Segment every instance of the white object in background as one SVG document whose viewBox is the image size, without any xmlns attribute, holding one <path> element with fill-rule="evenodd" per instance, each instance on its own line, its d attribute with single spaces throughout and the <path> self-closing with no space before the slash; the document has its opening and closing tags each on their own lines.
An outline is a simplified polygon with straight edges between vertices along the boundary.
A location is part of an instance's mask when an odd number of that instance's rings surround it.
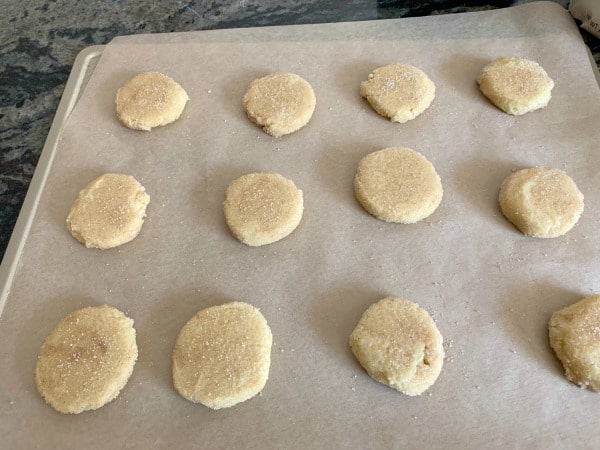
<svg viewBox="0 0 600 450">
<path fill-rule="evenodd" d="M 582 22 L 581 27 L 597 37 L 600 38 L 600 0 L 571 0 L 569 6 L 569 10 L 573 17 L 581 21 Z"/>
</svg>

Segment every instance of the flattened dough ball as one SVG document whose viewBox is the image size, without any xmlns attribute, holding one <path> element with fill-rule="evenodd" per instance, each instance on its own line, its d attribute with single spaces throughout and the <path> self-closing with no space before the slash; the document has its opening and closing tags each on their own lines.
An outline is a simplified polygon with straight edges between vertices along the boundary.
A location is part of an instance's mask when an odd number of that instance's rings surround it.
<svg viewBox="0 0 600 450">
<path fill-rule="evenodd" d="M 563 171 L 555 168 L 547 167 L 535 167 L 518 171 L 508 176 L 502 183 L 499 194 L 499 201 L 502 212 L 506 218 L 525 234 L 535 237 L 544 238 L 558 237 L 566 233 L 576 224 L 584 209 L 584 198 L 573 180 Z"/>
<path fill-rule="evenodd" d="M 81 190 L 71 209 L 66 221 L 68 229 L 75 238 L 89 248 L 109 249 L 131 241 L 139 234 L 143 225 L 146 209 L 150 199 L 143 186 L 132 176 L 123 174 L 107 173 L 97 178 Z"/>
<path fill-rule="evenodd" d="M 116 308 L 106 305 L 94 307 L 88 307 L 72 312 L 63 318 L 43 343 L 37 362 L 35 372 L 35 380 L 38 391 L 48 403 L 59 412 L 74 414 L 99 408 L 116 398 L 131 376 L 137 357 L 136 333 L 133 327 L 133 321 Z"/>
<path fill-rule="evenodd" d="M 419 115 L 429 107 L 435 96 L 435 85 L 423 71 L 411 65 L 396 63 L 377 68 L 361 84 L 360 90 L 361 96 L 365 98 L 376 112 L 382 116 L 388 118 L 392 121 L 403 123 L 413 119 Z"/>
<path fill-rule="evenodd" d="M 292 73 L 276 72 L 253 81 L 250 85 L 243 99 L 243 105 L 249 119 L 261 127 L 267 134 L 277 137 L 292 133 L 303 127 L 310 121 L 316 105 L 316 97 L 310 84 L 298 75 Z"/>
<path fill-rule="evenodd" d="M 551 99 L 551 91 L 554 86 L 554 82 L 537 62 L 517 57 L 501 57 L 488 64 L 482 71 L 477 79 L 481 92 L 496 106 L 508 114 L 519 115 L 545 107 Z"/>
<path fill-rule="evenodd" d="M 556 355 L 563 365 L 565 377 L 582 388 L 587 388 L 596 392 L 600 392 L 600 295 L 589 295 L 578 302 L 553 313 L 549 322 L 549 342 Z"/>
<path fill-rule="evenodd" d="M 232 234 L 243 243 L 252 246 L 259 246 L 269 244 L 282 239 L 290 234 L 300 223 L 303 213 L 303 194 L 292 181 L 276 173 L 268 172 L 260 172 L 245 175 L 231 182 L 226 191 L 223 205 L 226 222 Z"/>
<path fill-rule="evenodd" d="M 356 327 L 350 336 L 349 344 L 357 360 L 372 378 L 410 396 L 420 395 L 434 384 L 442 370 L 444 355 L 442 337 L 433 320 L 427 312 L 410 301 L 394 297 L 387 297 L 372 305 L 365 311 Z"/>
<path fill-rule="evenodd" d="M 200 310 L 181 330 L 174 347 L 172 372 L 174 385 L 179 394 L 189 401 L 202 404 L 213 409 L 227 408 L 252 398 L 264 388 L 269 374 L 272 337 L 270 329 L 263 315 L 254 306 L 241 302 L 232 302 Z"/>
<path fill-rule="evenodd" d="M 132 78 L 117 91 L 116 98 L 116 110 L 118 118 L 122 124 L 131 129 L 149 131 L 155 127 L 170 124 L 179 118 L 189 98 L 185 90 L 172 78 L 158 72 L 143 72 Z"/>
<path fill-rule="evenodd" d="M 391 147 L 368 154 L 359 163 L 354 182 L 355 193 L 359 202 L 367 212 L 384 221 L 409 224 L 422 220 L 432 214 L 440 204 L 443 194 L 443 190 L 440 178 L 432 164 L 419 153 L 409 148 L 397 147 Z"/>
</svg>

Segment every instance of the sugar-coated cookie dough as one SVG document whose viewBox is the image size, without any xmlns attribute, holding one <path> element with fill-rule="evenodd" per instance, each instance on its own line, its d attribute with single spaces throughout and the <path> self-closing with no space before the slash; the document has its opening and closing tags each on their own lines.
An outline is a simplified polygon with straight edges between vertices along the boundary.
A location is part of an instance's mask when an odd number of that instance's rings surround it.
<svg viewBox="0 0 600 450">
<path fill-rule="evenodd" d="M 243 99 L 243 105 L 249 119 L 261 127 L 267 134 L 277 137 L 292 133 L 305 126 L 311 120 L 316 104 L 315 94 L 310 84 L 298 75 L 292 73 L 276 72 L 255 80 L 250 85 Z"/>
<path fill-rule="evenodd" d="M 148 131 L 155 127 L 170 124 L 179 118 L 189 98 L 185 90 L 172 78 L 158 72 L 143 72 L 133 77 L 116 92 L 116 108 L 117 116 L 121 123 L 127 127 L 132 129 Z"/>
<path fill-rule="evenodd" d="M 372 378 L 410 396 L 420 395 L 434 384 L 442 370 L 444 355 L 442 336 L 430 315 L 413 302 L 395 297 L 387 297 L 370 306 L 365 312 L 350 337 L 349 344 L 357 360 Z"/>
<path fill-rule="evenodd" d="M 106 305 L 89 307 L 74 311 L 63 318 L 43 343 L 37 362 L 35 373 L 35 380 L 38 391 L 53 408 L 62 413 L 76 414 L 88 410 L 93 410 L 101 407 L 115 398 L 126 384 L 132 373 L 137 357 L 136 333 L 133 327 L 133 321 L 116 308 Z"/>
<path fill-rule="evenodd" d="M 78 197 L 72 206 L 66 221 L 68 229 L 75 238 L 89 248 L 109 249 L 124 244 L 134 239 L 140 233 L 144 220 L 146 208 L 150 199 L 143 186 L 132 176 L 123 174 L 107 173 L 97 178 L 80 191 Z"/>
<path fill-rule="evenodd" d="M 360 161 L 354 180 L 355 193 L 359 202 L 370 214 L 384 221 L 409 224 L 422 220 L 432 214 L 440 204 L 443 194 L 443 190 L 440 178 L 432 164 L 419 153 L 409 148 L 397 147 L 391 147 L 368 154 Z"/>
<path fill-rule="evenodd" d="M 481 92 L 496 106 L 508 114 L 519 115 L 545 107 L 551 99 L 551 91 L 554 86 L 554 82 L 537 62 L 517 57 L 501 57 L 488 64 L 482 71 L 477 79 Z"/>
<path fill-rule="evenodd" d="M 549 322 L 549 342 L 556 355 L 563 365 L 565 377 L 582 388 L 587 388 L 596 392 L 600 392 L 600 295 L 590 295 L 573 304 L 553 313 Z"/>
<path fill-rule="evenodd" d="M 271 331 L 264 317 L 254 306 L 241 302 L 232 302 L 200 310 L 182 329 L 175 343 L 172 360 L 172 372 L 174 385 L 179 394 L 189 401 L 202 404 L 213 409 L 227 408 L 252 398 L 264 388 L 269 374 L 272 339 Z"/>
<path fill-rule="evenodd" d="M 276 173 L 268 172 L 260 172 L 245 175 L 231 182 L 226 191 L 223 205 L 226 222 L 232 234 L 243 243 L 252 246 L 260 246 L 275 242 L 289 235 L 300 223 L 303 213 L 303 194 L 292 181 Z"/>
<path fill-rule="evenodd" d="M 574 181 L 563 171 L 555 168 L 547 167 L 534 167 L 515 172 L 508 176 L 502 183 L 499 194 L 499 201 L 502 212 L 506 218 L 525 234 L 535 237 L 544 238 L 558 237 L 566 233 L 577 223 L 584 209 L 584 197 L 577 187 Z"/>
<path fill-rule="evenodd" d="M 396 63 L 377 68 L 361 83 L 360 90 L 361 96 L 367 99 L 374 110 L 382 116 L 388 118 L 392 121 L 403 123 L 413 119 L 419 115 L 429 107 L 435 96 L 435 85 L 423 71 L 411 65 Z"/>
</svg>

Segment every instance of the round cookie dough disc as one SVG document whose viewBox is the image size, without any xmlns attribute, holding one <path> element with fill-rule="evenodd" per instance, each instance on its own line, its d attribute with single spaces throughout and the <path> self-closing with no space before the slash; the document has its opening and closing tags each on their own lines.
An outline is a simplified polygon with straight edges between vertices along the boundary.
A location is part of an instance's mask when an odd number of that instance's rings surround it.
<svg viewBox="0 0 600 450">
<path fill-rule="evenodd" d="M 276 72 L 256 80 L 251 83 L 243 99 L 243 104 L 248 117 L 253 122 L 262 127 L 265 132 L 275 137 L 279 137 L 297 131 L 308 123 L 315 109 L 316 99 L 314 92 L 310 84 L 298 75 L 289 73 Z"/>
<path fill-rule="evenodd" d="M 365 311 L 356 327 L 350 336 L 349 344 L 357 360 L 372 378 L 410 396 L 419 395 L 435 383 L 442 369 L 444 356 L 442 337 L 433 320 L 428 313 L 410 301 L 392 297 L 387 297 L 372 305 Z"/>
<path fill-rule="evenodd" d="M 87 247 L 105 249 L 116 247 L 132 240 L 138 235 L 141 230 L 144 220 L 146 208 L 150 199 L 143 186 L 131 175 L 108 173 L 102 175 L 94 180 L 81 191 L 73 205 L 67 218 L 67 226 L 72 235 Z"/>
<path fill-rule="evenodd" d="M 392 121 L 403 123 L 413 119 L 419 115 L 429 107 L 435 96 L 435 85 L 422 70 L 410 65 L 396 63 L 377 68 L 361 83 L 360 92 L 362 97 L 366 98 L 374 110 L 382 116 L 388 118 Z"/>
<path fill-rule="evenodd" d="M 414 223 L 427 217 L 435 211 L 441 202 L 443 191 L 440 178 L 432 164 L 418 152 L 408 148 L 394 147 L 374 152 L 366 156 L 360 161 L 354 181 L 356 197 L 365 210 L 374 216 L 384 221 L 409 224 Z"/>
<path fill-rule="evenodd" d="M 502 183 L 499 194 L 499 201 L 502 212 L 508 220 L 526 235 L 543 238 L 549 238 L 561 236 L 567 232 L 576 224 L 584 209 L 584 198 L 573 180 L 564 172 L 556 168 L 544 167 L 535 167 L 518 171 L 508 176 Z"/>
<path fill-rule="evenodd" d="M 517 57 L 501 57 L 488 64 L 482 71 L 477 79 L 481 92 L 494 104 L 506 113 L 514 115 L 521 115 L 531 111 L 545 107 L 549 103 L 554 82 L 537 62 Z"/>
<path fill-rule="evenodd" d="M 127 127 L 132 129 L 148 131 L 155 127 L 170 124 L 179 118 L 189 98 L 184 89 L 170 77 L 157 72 L 142 72 L 131 79 L 118 90 L 116 96 L 116 112 L 121 123 Z"/>
<path fill-rule="evenodd" d="M 233 302 L 207 308 L 200 311 L 183 327 L 177 339 L 173 353 L 172 375 L 175 388 L 183 397 L 192 402 L 199 403 L 213 409 L 227 408 L 252 398 L 262 390 L 268 379 L 272 341 L 272 335 L 268 324 L 258 309 L 246 303 Z"/>
<path fill-rule="evenodd" d="M 563 365 L 566 378 L 581 387 L 600 392 L 600 295 L 592 295 L 586 297 L 578 302 L 553 313 L 549 322 L 549 342 L 556 355 Z"/>
<path fill-rule="evenodd" d="M 99 408 L 114 399 L 125 385 L 132 373 L 138 353 L 132 320 L 113 307 L 105 305 L 96 307 L 89 307 L 74 311 L 61 320 L 54 330 L 47 337 L 41 349 L 35 371 L 35 380 L 38 391 L 51 406 L 60 412 L 74 414 Z"/>
<path fill-rule="evenodd" d="M 227 188 L 223 205 L 226 222 L 232 233 L 241 242 L 251 246 L 260 246 L 275 242 L 289 235 L 300 223 L 303 213 L 303 195 L 293 182 L 276 173 L 260 172 L 245 175 L 233 181 Z"/>
</svg>

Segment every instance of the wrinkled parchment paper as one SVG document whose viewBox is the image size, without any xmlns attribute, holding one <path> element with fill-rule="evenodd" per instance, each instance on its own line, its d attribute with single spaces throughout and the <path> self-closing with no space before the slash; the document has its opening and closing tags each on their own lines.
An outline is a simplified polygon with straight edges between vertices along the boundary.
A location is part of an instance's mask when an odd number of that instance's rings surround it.
<svg viewBox="0 0 600 450">
<path fill-rule="evenodd" d="M 600 437 L 597 414 L 600 397 L 567 382 L 546 340 L 549 314 L 591 292 L 600 292 L 599 239 L 600 93 L 575 24 L 567 11 L 552 3 L 536 3 L 497 11 L 411 19 L 120 37 L 108 45 L 64 130 L 0 323 L 0 436 L 6 448 L 367 448 L 593 447 Z M 170 376 L 172 347 L 179 330 L 198 309 L 233 300 L 246 301 L 260 308 L 272 328 L 274 343 L 269 381 L 261 395 L 227 410 L 215 411 L 187 402 L 174 391 Z M 132 377 L 117 399 L 99 410 L 70 417 L 56 413 L 36 392 L 33 373 L 41 342 L 62 317 L 76 308 L 103 303 L 114 305 L 134 318 L 140 355 Z M 354 360 L 346 340 L 367 306 L 389 294 L 410 299 L 431 313 L 445 339 L 446 361 L 438 382 L 421 397 L 410 398 L 372 380 Z M 368 215 L 355 200 L 352 183 L 358 160 L 368 153 L 389 146 L 408 146 L 424 154 L 439 171 L 445 191 L 441 206 L 431 217 L 415 225 L 387 224 Z M 522 236 L 499 212 L 496 192 L 510 171 L 535 165 L 553 165 L 569 173 L 585 195 L 586 209 L 577 226 L 564 237 L 543 240 Z M 121 248 L 104 251 L 83 248 L 67 232 L 64 220 L 79 190 L 101 172 L 127 172 L 141 181 L 152 198 L 141 235 Z M 227 183 L 244 173 L 273 170 L 293 180 L 304 193 L 305 211 L 301 225 L 284 241 L 250 249 L 231 237 L 224 222 L 221 204 Z M 240 103 L 250 81 L 275 70 L 295 72 L 310 81 L 317 95 L 317 107 L 311 122 L 299 132 L 276 140 L 247 120 Z M 500 112 L 481 95 L 474 80 L 484 65 L 502 54 L 536 59 L 556 82 L 547 108 L 517 118 Z M 114 100 L 116 89 L 137 72 L 153 69 L 173 76 L 192 97 L 179 121 L 148 133 L 126 129 L 115 119 Z M 426 113 L 405 124 L 394 124 L 377 115 L 359 95 L 359 83 L 376 67 L 399 60 L 422 68 L 437 85 L 436 99 Z"/>
</svg>

